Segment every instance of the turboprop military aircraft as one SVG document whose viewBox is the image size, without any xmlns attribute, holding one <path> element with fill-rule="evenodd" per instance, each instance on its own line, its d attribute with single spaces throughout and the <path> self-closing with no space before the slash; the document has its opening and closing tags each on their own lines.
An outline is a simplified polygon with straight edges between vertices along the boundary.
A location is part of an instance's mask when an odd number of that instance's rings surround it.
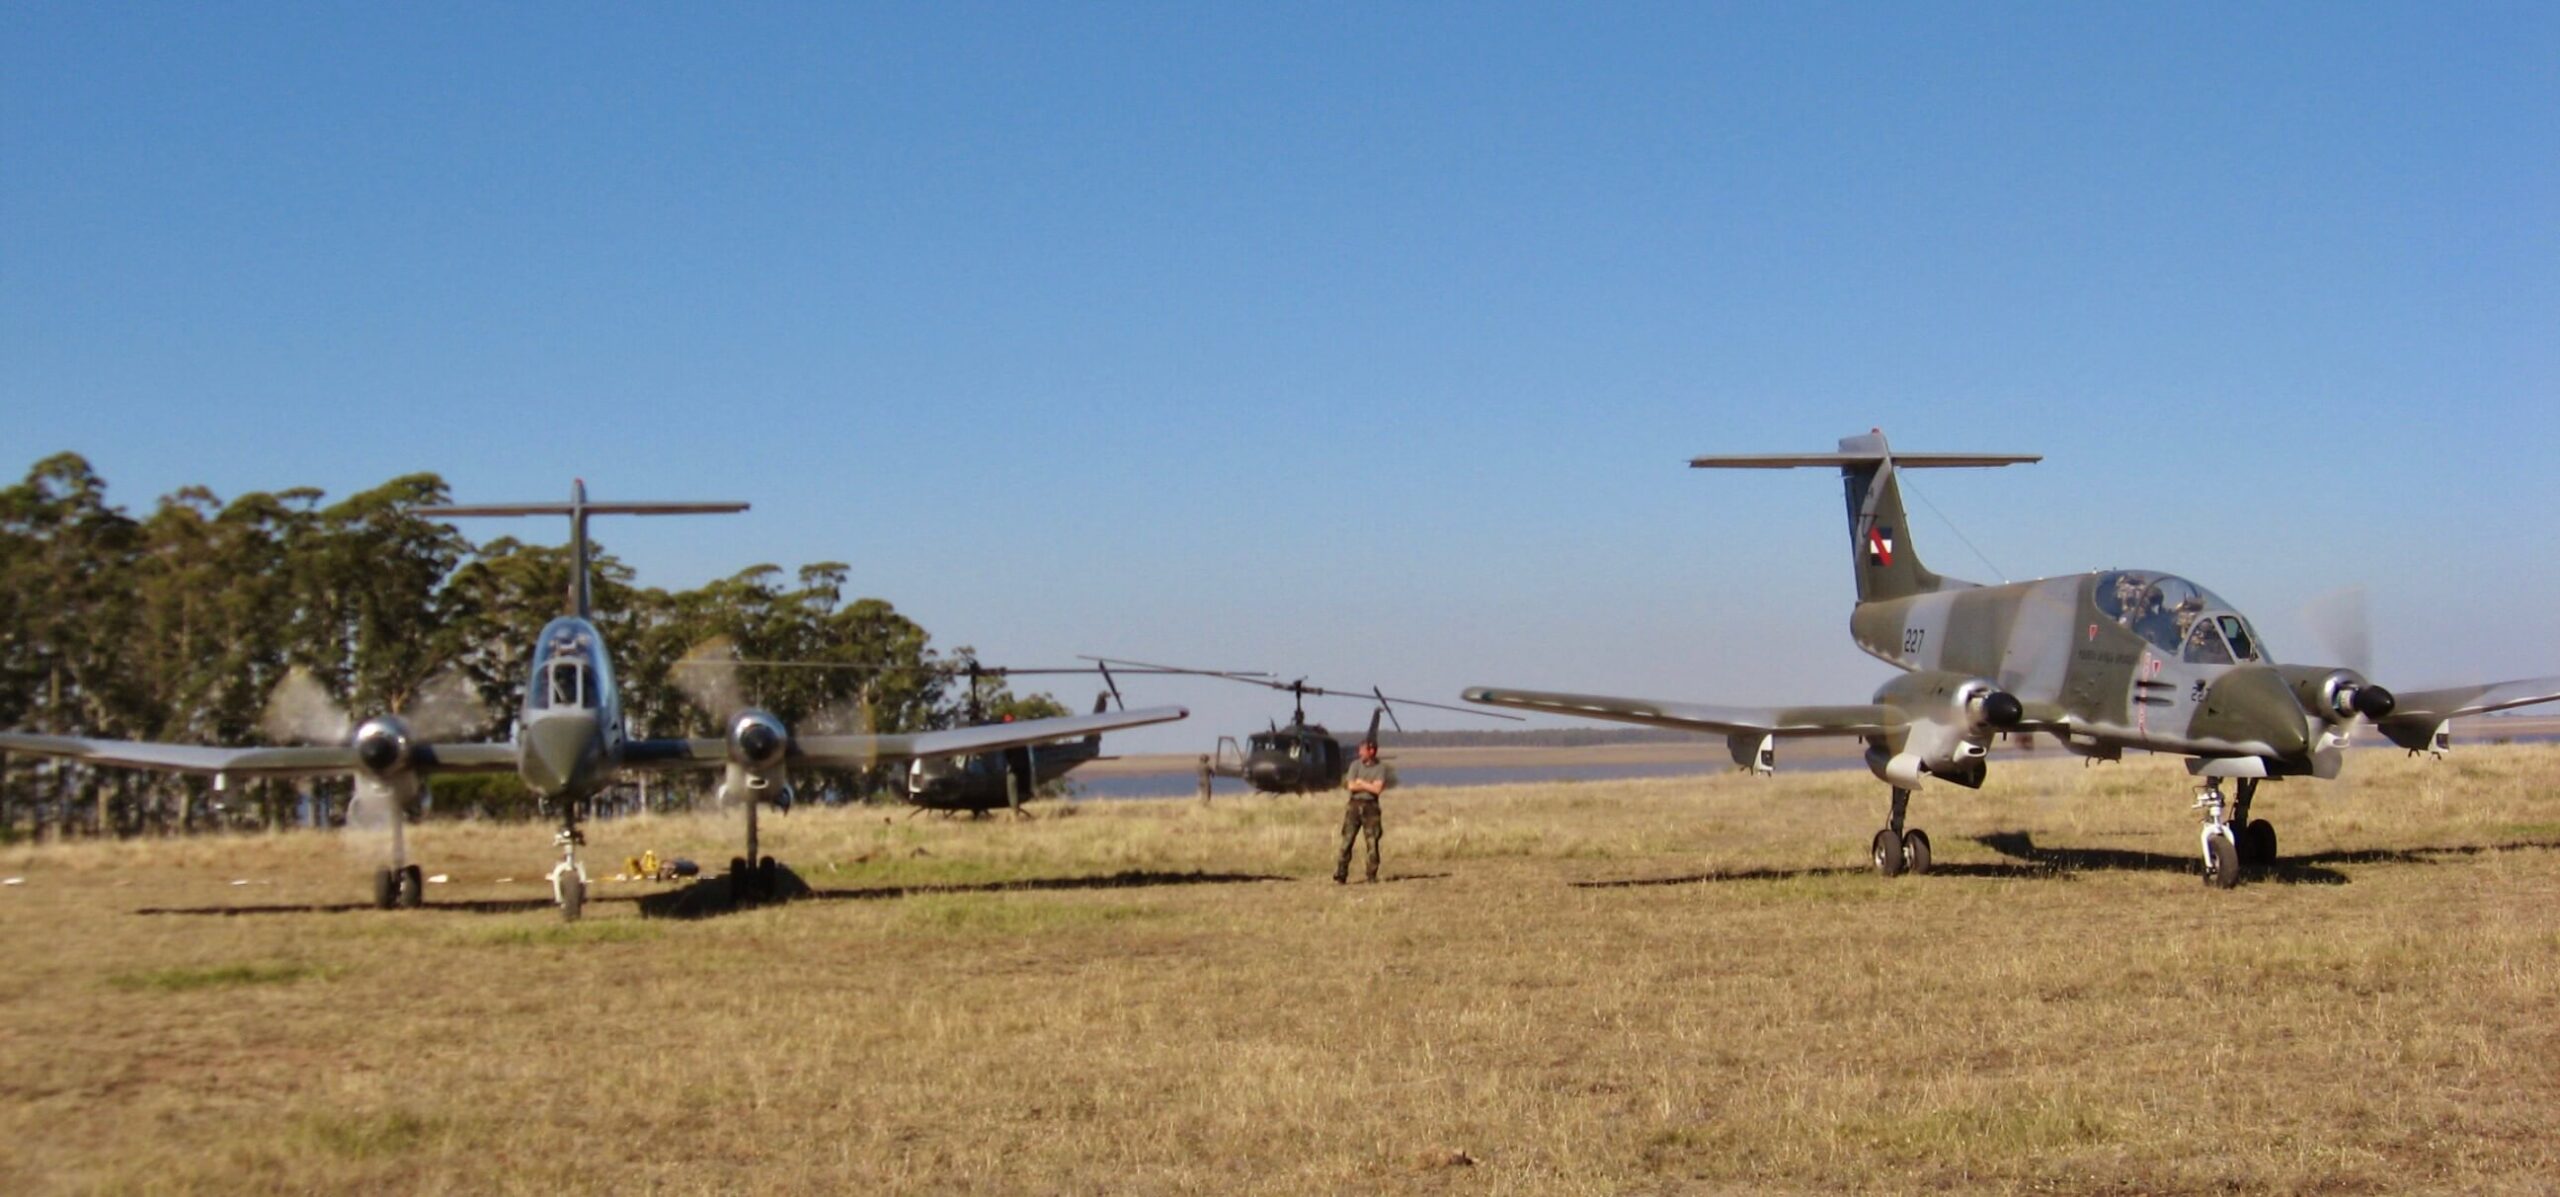
<svg viewBox="0 0 2560 1197">
<path fill-rule="evenodd" d="M 574 485 L 569 502 L 421 507 L 415 513 L 428 518 L 568 516 L 575 550 L 566 612 L 540 630 L 512 743 L 435 743 L 420 737 L 395 713 L 365 719 L 341 745 L 233 748 L 0 732 L 0 750 L 104 765 L 207 775 L 217 779 L 352 775 L 360 802 L 388 803 L 404 813 L 433 773 L 516 773 L 562 817 L 553 841 L 562 855 L 548 876 L 564 919 L 580 917 L 589 880 L 578 853 L 585 841 L 579 823 L 587 800 L 629 770 L 721 769 L 723 798 L 745 805 L 745 853 L 731 861 L 730 893 L 747 901 L 776 893 L 777 864 L 758 850 L 757 806 L 766 795 L 784 793 L 794 767 L 862 767 L 1014 748 L 1185 718 L 1188 711 L 1172 706 L 908 734 L 796 735 L 770 712 L 744 707 L 728 713 L 718 738 L 641 738 L 630 735 L 605 639 L 592 621 L 588 521 L 591 516 L 730 513 L 747 509 L 743 503 L 589 502 L 582 480 Z M 393 814 L 390 862 L 374 874 L 374 902 L 382 908 L 422 905 L 421 869 L 407 860 L 402 814 Z"/>
<path fill-rule="evenodd" d="M 1002 809 L 1028 819 L 1024 805 L 1043 785 L 1062 779 L 1079 766 L 1102 759 L 1100 731 L 1073 738 L 953 756 L 919 757 L 908 763 L 905 800 L 921 810 L 983 814 Z M 1059 667 L 1021 667 L 983 664 L 971 655 L 954 660 L 913 663 L 747 660 L 692 656 L 677 663 L 679 669 L 727 671 L 755 668 L 845 670 L 868 672 L 921 672 L 963 681 L 963 719 L 968 727 L 987 724 L 985 683 L 988 679 L 1065 674 L 1097 676 L 1106 688 L 1096 696 L 1092 714 L 1101 715 L 1115 704 L 1126 710 L 1115 676 L 1139 674 L 1191 673 L 1200 671 L 1153 667 L 1112 669 L 1107 663 Z M 694 695 L 737 692 L 734 683 L 684 687 Z M 1238 677 L 1265 677 L 1258 673 L 1236 673 Z"/>
<path fill-rule="evenodd" d="M 1481 687 L 1464 690 L 1468 702 L 1724 734 L 1737 766 L 1766 773 L 1780 738 L 1826 736 L 1863 738 L 1866 765 L 1891 788 L 1888 822 L 1871 840 L 1872 865 L 1882 876 L 1928 872 L 1931 848 L 1924 832 L 1904 825 L 1911 794 L 1930 781 L 1978 789 L 1992 741 L 2004 733 L 2044 732 L 2081 756 L 2114 761 L 2127 749 L 2182 755 L 2197 783 L 2203 880 L 2219 889 L 2236 885 L 2243 865 L 2275 861 L 2278 841 L 2272 824 L 2249 816 L 2259 782 L 2292 777 L 2336 778 L 2353 730 L 2368 722 L 2394 745 L 2442 755 L 2452 718 L 2560 699 L 2560 676 L 2394 694 L 2345 665 L 2279 665 L 2247 619 L 2211 591 L 2173 574 L 2122 568 L 1990 586 L 1940 576 L 1921 564 L 1908 529 L 1896 474 L 1907 468 L 1995 467 L 2041 460 L 2031 455 L 1894 452 L 1880 431 L 1842 439 L 1837 453 L 1698 457 L 1692 468 L 1838 468 L 1844 480 L 1856 597 L 1850 631 L 1859 648 L 1904 671 L 1860 705 L 1757 708 Z"/>
</svg>

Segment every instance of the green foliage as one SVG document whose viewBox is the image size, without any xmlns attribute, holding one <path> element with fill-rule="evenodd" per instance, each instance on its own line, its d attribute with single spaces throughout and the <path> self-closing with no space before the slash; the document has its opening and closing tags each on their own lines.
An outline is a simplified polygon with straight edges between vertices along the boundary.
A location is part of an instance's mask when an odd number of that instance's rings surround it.
<svg viewBox="0 0 2560 1197">
<path fill-rule="evenodd" d="M 226 503 L 201 486 L 166 495 L 139 521 L 108 503 L 106 482 L 76 453 L 48 457 L 0 494 L 0 727 L 73 735 L 213 744 L 268 743 L 267 701 L 289 670 L 305 669 L 354 717 L 413 710 L 438 676 L 454 673 L 478 704 L 439 722 L 437 739 L 504 739 L 520 700 L 538 629 L 564 611 L 573 553 L 504 536 L 480 545 L 414 511 L 451 498 L 436 474 L 409 474 L 329 505 L 314 488 L 245 494 Z M 610 642 L 634 735 L 712 735 L 735 703 L 762 706 L 804 731 L 908 732 L 960 724 L 967 712 L 925 630 L 880 598 L 846 596 L 851 567 L 829 560 L 790 570 L 762 564 L 690 591 L 636 587 L 629 568 L 595 544 L 593 561 L 595 618 Z M 241 786 L 218 799 L 206 780 L 9 759 L 0 771 L 0 837 L 77 830 L 116 835 L 275 824 L 295 799 L 287 784 Z M 535 805 L 513 777 L 435 778 L 436 814 L 527 818 Z M 978 695 L 994 717 L 1063 713 L 1044 696 L 1016 697 L 997 685 Z M 680 781 L 652 787 L 653 805 L 681 804 L 703 790 Z M 717 660 L 720 685 L 693 684 L 679 660 Z M 342 806 L 348 783 L 324 779 L 306 784 Z"/>
</svg>

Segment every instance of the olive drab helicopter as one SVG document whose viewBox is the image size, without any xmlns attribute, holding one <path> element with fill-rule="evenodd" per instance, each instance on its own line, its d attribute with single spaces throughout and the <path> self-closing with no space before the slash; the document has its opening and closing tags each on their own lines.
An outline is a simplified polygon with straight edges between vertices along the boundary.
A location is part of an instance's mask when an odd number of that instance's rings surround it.
<svg viewBox="0 0 2560 1197">
<path fill-rule="evenodd" d="M 1244 779 L 1256 791 L 1279 794 L 1320 792 L 1341 787 L 1350 760 L 1341 742 L 1321 724 L 1307 723 L 1303 700 L 1309 696 L 1347 698 L 1373 702 L 1366 738 L 1375 742 L 1382 716 L 1399 732 L 1403 730 L 1392 709 L 1395 703 L 1518 721 L 1516 717 L 1451 705 L 1385 696 L 1375 686 L 1365 692 L 1327 689 L 1309 684 L 1302 678 L 1282 683 L 1265 674 L 1192 669 L 1115 659 L 1087 658 L 1120 669 L 1138 668 L 1219 678 L 1290 692 L 1293 700 L 1292 720 L 1285 726 L 1273 722 L 1266 731 L 1248 734 L 1240 747 L 1235 737 L 1220 737 L 1209 771 L 1218 776 Z"/>
<path fill-rule="evenodd" d="M 592 621 L 588 521 L 591 516 L 730 513 L 747 509 L 743 503 L 591 503 L 580 481 L 566 503 L 419 507 L 413 513 L 424 518 L 568 516 L 574 549 L 566 613 L 546 624 L 537 637 L 514 739 L 504 743 L 439 743 L 396 714 L 378 714 L 355 726 L 344 742 L 303 746 L 228 748 L 0 732 L 0 751 L 69 759 L 90 764 L 211 775 L 219 789 L 230 778 L 354 777 L 358 804 L 388 809 L 391 857 L 375 875 L 375 906 L 422 905 L 421 869 L 408 861 L 401 826 L 430 774 L 515 772 L 562 819 L 553 841 L 561 857 L 548 876 L 564 919 L 579 918 L 590 882 L 580 857 L 582 813 L 599 792 L 631 770 L 721 769 L 723 797 L 744 807 L 744 854 L 731 860 L 728 893 L 742 903 L 780 896 L 780 867 L 758 849 L 757 810 L 762 800 L 787 794 L 792 768 L 856 768 L 1006 749 L 1185 718 L 1188 712 L 1174 706 L 908 734 L 795 735 L 777 715 L 745 705 L 722 713 L 722 735 L 706 738 L 642 738 L 630 734 L 605 638 Z"/>
<path fill-rule="evenodd" d="M 1484 687 L 1464 691 L 1467 702 L 1724 734 L 1736 765 L 1762 773 L 1773 767 L 1776 741 L 1793 737 L 1856 737 L 1866 741 L 1865 763 L 1891 789 L 1888 822 L 1871 840 L 1872 865 L 1883 876 L 1929 871 L 1931 849 L 1925 833 L 1905 825 L 1908 801 L 1927 782 L 1977 789 L 1985 779 L 1988 748 L 2003 733 L 2042 732 L 2083 757 L 2113 761 L 2128 749 L 2184 756 L 2197 784 L 2202 875 L 2215 888 L 2236 885 L 2244 865 L 2265 865 L 2278 857 L 2274 827 L 2250 813 L 2260 782 L 2295 777 L 2336 778 L 2353 731 L 2365 723 L 2402 748 L 2443 755 L 2454 718 L 2560 699 L 2560 676 L 2396 693 L 2367 678 L 2358 660 L 2332 665 L 2280 665 L 2247 619 L 2213 592 L 2174 574 L 2122 568 L 1986 587 L 1938 575 L 1922 565 L 1910 540 L 1897 475 L 1903 469 L 2001 466 L 2041 460 L 2029 455 L 1894 452 L 1880 431 L 1840 440 L 1838 453 L 1699 457 L 1693 468 L 1837 468 L 1843 476 L 1856 595 L 1850 630 L 1859 648 L 1902 670 L 1863 705 L 1752 708 Z"/>
</svg>

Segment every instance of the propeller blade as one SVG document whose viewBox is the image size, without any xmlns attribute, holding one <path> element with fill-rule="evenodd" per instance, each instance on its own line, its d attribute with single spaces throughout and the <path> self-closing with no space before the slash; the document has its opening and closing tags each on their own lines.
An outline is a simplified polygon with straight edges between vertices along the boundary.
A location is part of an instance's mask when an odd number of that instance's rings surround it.
<svg viewBox="0 0 2560 1197">
<path fill-rule="evenodd" d="M 491 709 L 477 689 L 460 670 L 448 667 L 431 676 L 411 697 L 405 717 L 417 737 L 429 742 L 469 739 L 483 732 L 492 722 Z"/>
<path fill-rule="evenodd" d="M 729 716 L 747 706 L 738 673 L 738 663 L 732 641 L 725 635 L 716 635 L 692 646 L 676 664 L 672 681 L 681 694 L 716 725 L 723 723 Z"/>
<path fill-rule="evenodd" d="M 293 666 L 271 693 L 261 719 L 261 729 L 271 741 L 290 744 L 344 744 L 353 730 L 353 722 L 346 709 L 314 674 L 302 666 Z"/>
<path fill-rule="evenodd" d="M 2302 609 L 2301 620 L 2338 663 L 2361 674 L 2371 676 L 2372 650 L 2369 604 L 2366 589 L 2359 584 L 2316 597 Z"/>
</svg>

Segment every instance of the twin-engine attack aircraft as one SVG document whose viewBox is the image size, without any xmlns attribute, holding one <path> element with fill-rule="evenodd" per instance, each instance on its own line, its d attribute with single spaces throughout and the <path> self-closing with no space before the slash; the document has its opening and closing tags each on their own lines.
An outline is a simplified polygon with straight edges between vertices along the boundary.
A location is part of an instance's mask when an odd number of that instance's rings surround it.
<svg viewBox="0 0 2560 1197">
<path fill-rule="evenodd" d="M 1305 696 L 1348 698 L 1374 702 L 1365 738 L 1376 741 L 1382 715 L 1401 731 L 1392 709 L 1395 703 L 1518 721 L 1515 717 L 1448 705 L 1383 695 L 1375 686 L 1367 692 L 1328 689 L 1308 684 L 1304 677 L 1283 683 L 1264 673 L 1205 670 L 1104 658 L 1087 658 L 1120 669 L 1196 674 L 1291 692 L 1293 700 L 1292 722 L 1286 726 L 1273 722 L 1267 731 L 1249 734 L 1240 748 L 1235 738 L 1220 736 L 1211 766 L 1214 775 L 1244 779 L 1255 791 L 1278 794 L 1321 792 L 1341 787 L 1351 759 L 1340 741 L 1322 725 L 1308 723 L 1304 710 Z"/>
<path fill-rule="evenodd" d="M 0 750 L 102 765 L 212 775 L 220 788 L 228 779 L 353 775 L 360 803 L 391 804 L 392 860 L 375 875 L 374 904 L 385 908 L 423 904 L 421 869 L 408 861 L 400 828 L 426 777 L 439 773 L 517 773 L 562 816 L 554 841 L 562 856 L 549 875 L 564 919 L 579 918 L 589 880 L 578 853 L 585 840 L 578 824 L 586 801 L 629 770 L 724 769 L 721 794 L 746 808 L 745 854 L 731 860 L 731 894 L 747 901 L 774 893 L 778 867 L 758 847 L 757 805 L 769 793 L 785 792 L 792 767 L 856 768 L 1011 748 L 1186 718 L 1178 705 L 909 734 L 796 736 L 772 713 L 744 707 L 727 715 L 722 737 L 645 739 L 630 736 L 605 639 L 591 621 L 587 520 L 590 516 L 725 513 L 746 510 L 742 503 L 590 503 L 579 481 L 568 503 L 423 507 L 420 517 L 568 516 L 575 553 L 566 614 L 549 622 L 539 635 L 512 743 L 433 743 L 415 735 L 400 716 L 383 713 L 361 722 L 343 745 L 235 748 L 0 733 Z"/>
<path fill-rule="evenodd" d="M 1860 649 L 1906 671 L 1861 705 L 1753 708 L 1479 687 L 1464 691 L 1467 701 L 1592 718 L 1725 734 L 1737 766 L 1767 773 L 1780 737 L 1863 737 L 1868 767 L 1892 788 L 1889 821 L 1870 844 L 1874 868 L 1885 876 L 1929 870 L 1927 835 L 1904 825 L 1909 797 L 1928 780 L 1979 788 L 1993 736 L 2011 732 L 2048 732 L 2075 754 L 2112 761 L 2128 749 L 2183 755 L 2198 782 L 2204 879 L 2216 888 L 2236 885 L 2242 865 L 2273 862 L 2278 844 L 2272 825 L 2249 814 L 2260 781 L 2302 776 L 2334 779 L 2355 725 L 2370 721 L 2391 743 L 2440 756 L 2448 747 L 2450 719 L 2560 698 L 2560 676 L 2394 694 L 2351 667 L 2277 664 L 2246 619 L 2210 591 L 2177 576 L 2144 570 L 2111 570 L 1991 586 L 1943 577 L 1928 570 L 1913 551 L 1896 476 L 1899 469 L 1998 466 L 2039 460 L 2038 456 L 1894 453 L 1880 431 L 1843 439 L 1832 454 L 1714 456 L 1693 459 L 1693 468 L 1838 467 L 1844 479 L 1857 600 L 1850 629 Z"/>
<path fill-rule="evenodd" d="M 906 802 L 922 810 L 979 815 L 1007 809 L 1022 818 L 1031 817 L 1023 805 L 1046 784 L 1063 779 L 1078 766 L 1102 759 L 1100 731 L 1085 736 L 952 756 L 918 757 L 910 762 L 906 774 Z M 985 680 L 1038 675 L 1097 675 L 1106 688 L 1097 695 L 1092 713 L 1102 715 L 1114 705 L 1127 709 L 1110 666 L 1100 664 L 1060 667 L 1014 667 L 983 664 L 973 657 L 921 665 L 813 661 L 729 660 L 714 657 L 680 660 L 677 667 L 733 671 L 745 668 L 912 671 L 965 679 L 964 707 L 967 726 L 987 725 L 982 684 Z M 1121 668 L 1120 675 L 1198 671 L 1150 668 Z M 735 687 L 703 687 L 706 693 Z"/>
</svg>

